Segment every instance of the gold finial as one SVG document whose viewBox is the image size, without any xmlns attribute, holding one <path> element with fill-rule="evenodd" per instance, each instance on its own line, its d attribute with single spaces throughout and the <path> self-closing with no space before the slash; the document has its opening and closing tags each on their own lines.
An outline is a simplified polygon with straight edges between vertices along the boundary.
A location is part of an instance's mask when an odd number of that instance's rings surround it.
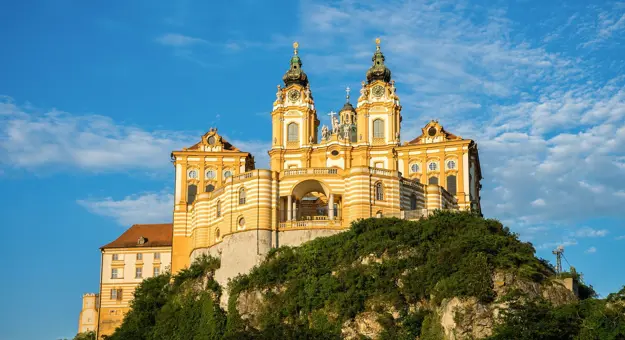
<svg viewBox="0 0 625 340">
<path fill-rule="evenodd" d="M 297 55 L 298 53 L 298 49 L 299 45 L 298 42 L 294 42 L 293 45 L 294 50 L 294 54 Z"/>
<path fill-rule="evenodd" d="M 380 46 L 381 40 L 379 37 L 375 39 L 376 46 L 376 50 L 378 51 L 380 50 Z"/>
</svg>

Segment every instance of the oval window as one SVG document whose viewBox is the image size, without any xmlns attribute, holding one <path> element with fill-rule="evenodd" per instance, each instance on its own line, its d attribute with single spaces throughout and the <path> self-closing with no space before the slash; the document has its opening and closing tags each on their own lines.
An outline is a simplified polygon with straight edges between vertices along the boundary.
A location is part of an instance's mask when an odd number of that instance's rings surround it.
<svg viewBox="0 0 625 340">
<path fill-rule="evenodd" d="M 337 156 L 339 155 L 339 151 L 335 150 L 334 149 L 331 153 L 332 156 Z"/>
</svg>

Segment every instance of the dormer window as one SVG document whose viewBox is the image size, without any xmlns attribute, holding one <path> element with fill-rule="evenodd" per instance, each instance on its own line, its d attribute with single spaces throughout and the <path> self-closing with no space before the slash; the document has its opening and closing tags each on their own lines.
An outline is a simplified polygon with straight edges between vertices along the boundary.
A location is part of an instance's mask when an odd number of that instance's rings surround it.
<svg viewBox="0 0 625 340">
<path fill-rule="evenodd" d="M 144 245 L 147 241 L 147 239 L 146 238 L 142 236 L 142 237 L 139 238 L 137 242 L 138 245 Z"/>
</svg>

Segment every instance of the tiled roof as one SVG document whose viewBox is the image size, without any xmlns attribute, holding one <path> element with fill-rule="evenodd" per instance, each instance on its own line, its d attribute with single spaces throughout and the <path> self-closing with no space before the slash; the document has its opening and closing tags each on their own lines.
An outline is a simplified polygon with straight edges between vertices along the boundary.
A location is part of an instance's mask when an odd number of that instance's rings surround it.
<svg viewBox="0 0 625 340">
<path fill-rule="evenodd" d="M 117 248 L 133 248 L 156 247 L 160 247 L 171 246 L 173 233 L 171 223 L 165 224 L 136 224 L 132 226 L 115 240 L 101 247 L 100 249 Z M 142 238 L 144 238 L 144 243 L 142 244 L 138 241 Z"/>
</svg>

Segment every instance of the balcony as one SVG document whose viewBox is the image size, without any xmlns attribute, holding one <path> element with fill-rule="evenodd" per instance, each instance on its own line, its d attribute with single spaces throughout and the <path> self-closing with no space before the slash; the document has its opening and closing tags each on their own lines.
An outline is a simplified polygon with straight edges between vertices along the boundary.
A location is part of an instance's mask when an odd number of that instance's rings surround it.
<svg viewBox="0 0 625 340">
<path fill-rule="evenodd" d="M 331 175 L 342 175 L 342 169 L 336 168 L 298 168 L 296 169 L 289 169 L 281 171 L 281 177 L 293 176 L 306 175 L 316 176 Z"/>
<path fill-rule="evenodd" d="M 284 221 L 279 223 L 279 229 L 284 230 L 302 228 L 312 228 L 310 229 L 319 228 L 321 229 L 326 228 L 340 228 L 342 225 L 342 220 L 338 218 L 330 219 L 326 216 L 310 216 L 310 218 L 306 218 L 299 220 Z"/>
</svg>

